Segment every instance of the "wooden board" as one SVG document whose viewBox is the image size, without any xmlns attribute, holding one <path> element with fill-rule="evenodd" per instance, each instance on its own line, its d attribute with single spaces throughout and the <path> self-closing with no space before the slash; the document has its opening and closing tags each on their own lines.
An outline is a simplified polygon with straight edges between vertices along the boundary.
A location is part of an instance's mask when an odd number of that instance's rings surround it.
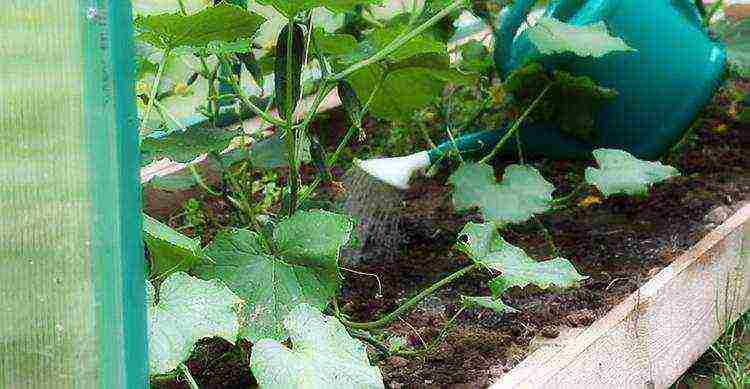
<svg viewBox="0 0 750 389">
<path fill-rule="evenodd" d="M 683 372 L 697 360 L 722 333 L 728 324 L 750 308 L 750 204 L 747 204 L 726 221 L 603 317 L 574 337 L 537 350 L 514 369 L 500 378 L 490 388 L 667 388 L 680 377 Z"/>
</svg>

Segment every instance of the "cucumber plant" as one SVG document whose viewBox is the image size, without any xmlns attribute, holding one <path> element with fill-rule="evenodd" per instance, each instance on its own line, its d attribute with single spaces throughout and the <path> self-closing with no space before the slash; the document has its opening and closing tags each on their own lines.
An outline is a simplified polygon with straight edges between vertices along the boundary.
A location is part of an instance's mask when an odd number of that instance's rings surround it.
<svg viewBox="0 0 750 389">
<path fill-rule="evenodd" d="M 162 301 L 149 303 L 152 325 L 152 368 L 154 374 L 175 374 L 199 337 L 221 336 L 232 342 L 242 338 L 253 342 L 252 371 L 261 386 L 272 388 L 330 387 L 335 388 L 383 388 L 381 373 L 369 364 L 361 339 L 385 354 L 394 353 L 369 333 L 393 323 L 439 289 L 473 272 L 487 271 L 494 276 L 488 283 L 491 296 L 462 296 L 462 303 L 505 312 L 516 310 L 502 302 L 502 294 L 513 287 L 573 287 L 584 278 L 566 258 L 537 261 L 502 239 L 502 229 L 564 205 L 569 197 L 553 199 L 554 187 L 534 168 L 523 163 L 508 166 L 499 184 L 489 162 L 538 110 L 552 109 L 570 119 L 591 113 L 576 112 L 569 106 L 554 106 L 575 92 L 580 101 L 597 101 L 614 93 L 587 80 L 537 67 L 532 77 L 513 76 L 472 106 L 453 129 L 457 131 L 483 121 L 509 98 L 519 115 L 509 116 L 514 123 L 495 148 L 477 162 L 463 160 L 448 181 L 457 210 L 479 209 L 484 223 L 468 223 L 458 235 L 457 246 L 473 263 L 446 276 L 384 316 L 368 322 L 354 322 L 339 310 L 335 300 L 341 288 L 340 251 L 352 243 L 355 221 L 348 216 L 321 209 L 306 209 L 309 198 L 324 181 L 331 179 L 330 171 L 356 134 L 361 136 L 364 115 L 399 123 L 409 123 L 415 112 L 443 101 L 445 86 L 472 88 L 490 78 L 492 67 L 486 60 L 488 51 L 476 42 L 460 47 L 461 63 L 452 62 L 442 25 L 460 12 L 472 8 L 466 0 L 428 0 L 384 21 L 373 17 L 378 0 L 258 0 L 281 23 L 274 47 L 256 60 L 252 39 L 267 17 L 225 1 L 193 12 L 180 0 L 176 12 L 136 17 L 139 41 L 163 52 L 160 63 L 149 68 L 156 73 L 142 118 L 147 123 L 151 110 L 158 105 L 160 77 L 172 56 L 190 56 L 199 66 L 195 73 L 208 81 L 210 111 L 217 115 L 221 101 L 234 101 L 276 128 L 276 134 L 228 156 L 218 155 L 240 131 L 202 129 L 173 133 L 165 140 L 144 139 L 145 149 L 185 161 L 206 151 L 223 163 L 241 163 L 243 169 L 288 168 L 287 184 L 280 196 L 284 211 L 277 214 L 263 213 L 268 207 L 253 207 L 251 195 L 231 202 L 245 212 L 244 225 L 222 230 L 206 247 L 145 215 L 145 235 L 151 261 L 151 288 L 158 285 Z M 649 185 L 678 174 L 675 169 L 636 159 L 623 151 L 601 149 L 594 153 L 600 167 L 586 171 L 586 181 L 606 194 L 644 194 Z M 585 56 L 600 56 L 633 49 L 611 35 L 603 24 L 577 28 L 547 17 L 531 29 L 530 39 L 542 55 L 561 52 Z M 317 143 L 312 124 L 323 101 L 337 88 L 351 125 L 330 157 Z M 248 92 L 236 70 L 241 63 L 256 76 L 264 65 L 273 71 L 273 97 L 266 101 Z M 358 32 L 349 27 L 332 32 L 316 24 L 315 15 L 321 8 L 332 14 L 356 15 Z M 303 72 L 315 66 L 321 75 L 306 114 L 298 114 L 304 87 Z M 302 181 L 301 166 L 310 161 L 323 172 L 307 183 Z M 396 354 L 415 355 L 419 350 L 398 350 Z M 535 91 L 533 96 L 521 96 L 527 90 Z M 182 272 L 191 272 L 199 281 Z"/>
</svg>

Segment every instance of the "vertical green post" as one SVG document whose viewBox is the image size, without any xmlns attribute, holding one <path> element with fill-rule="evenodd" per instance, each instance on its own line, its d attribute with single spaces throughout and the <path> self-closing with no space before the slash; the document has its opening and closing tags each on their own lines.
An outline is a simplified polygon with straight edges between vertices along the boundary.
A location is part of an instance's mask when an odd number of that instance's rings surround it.
<svg viewBox="0 0 750 389">
<path fill-rule="evenodd" d="M 133 52 L 130 1 L 118 0 L 5 0 L 0 15 L 0 131 L 0 347 L 0 388 L 77 388 L 138 389 L 148 386 L 145 291 L 145 279 L 140 232 L 140 194 L 138 174 L 137 125 L 133 91 Z"/>
</svg>

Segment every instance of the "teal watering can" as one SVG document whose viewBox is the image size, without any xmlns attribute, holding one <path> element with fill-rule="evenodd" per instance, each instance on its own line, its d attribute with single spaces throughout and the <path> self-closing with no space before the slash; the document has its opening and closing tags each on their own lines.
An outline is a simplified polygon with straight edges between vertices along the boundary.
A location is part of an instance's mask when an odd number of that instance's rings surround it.
<svg viewBox="0 0 750 389">
<path fill-rule="evenodd" d="M 543 57 L 539 61 L 548 67 L 569 72 L 577 76 L 588 76 L 601 86 L 615 89 L 618 93 L 617 98 L 601 107 L 595 119 L 595 127 L 599 131 L 596 143 L 591 143 L 566 135 L 549 123 L 536 123 L 521 127 L 520 136 L 525 153 L 559 159 L 588 159 L 592 150 L 603 147 L 623 149 L 643 159 L 656 159 L 678 141 L 702 108 L 707 104 L 722 80 L 726 67 L 726 54 L 723 46 L 709 37 L 699 12 L 692 0 L 560 0 L 551 2 L 544 14 L 573 25 L 581 26 L 604 21 L 612 35 L 621 38 L 637 51 L 611 53 L 600 58 L 559 55 Z M 518 30 L 534 6 L 535 0 L 514 0 L 505 10 L 495 34 L 495 61 L 502 77 L 526 64 L 530 58 L 539 57 L 536 47 Z M 358 162 L 367 172 L 397 187 L 405 188 L 412 173 L 438 160 L 455 145 L 449 141 L 431 150 L 405 157 Z M 498 130 L 475 133 L 458 138 L 456 144 L 461 152 L 482 150 L 488 153 L 506 132 L 507 127 Z M 514 150 L 515 146 L 512 140 L 506 144 L 506 151 Z"/>
</svg>

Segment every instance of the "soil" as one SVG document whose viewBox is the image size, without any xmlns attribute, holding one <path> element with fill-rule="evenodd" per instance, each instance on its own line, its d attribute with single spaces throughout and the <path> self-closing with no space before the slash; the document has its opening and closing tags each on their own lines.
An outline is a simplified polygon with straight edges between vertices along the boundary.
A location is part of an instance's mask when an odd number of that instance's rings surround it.
<svg viewBox="0 0 750 389">
<path fill-rule="evenodd" d="M 556 249 L 550 245 L 537 222 L 513 226 L 503 236 L 539 260 L 559 256 L 570 259 L 579 272 L 589 276 L 578 288 L 567 290 L 540 290 L 532 287 L 510 291 L 503 301 L 518 309 L 518 313 L 499 314 L 485 309 L 467 309 L 457 318 L 456 325 L 434 351 L 425 356 L 412 358 L 392 357 L 379 362 L 387 388 L 484 388 L 522 360 L 534 339 L 555 337 L 565 329 L 590 325 L 720 223 L 750 197 L 750 127 L 733 119 L 736 107 L 731 104 L 730 93 L 725 90 L 718 94 L 681 146 L 666 158 L 666 162 L 678 168 L 682 176 L 654 186 L 646 198 L 603 198 L 593 189 L 583 194 L 568 209 L 537 217 L 553 238 Z M 375 274 L 378 278 L 347 272 L 339 304 L 355 321 L 368 321 L 390 311 L 426 286 L 469 263 L 469 259 L 453 249 L 457 234 L 468 220 L 480 221 L 477 214 L 456 214 L 452 207 L 445 173 L 437 177 L 418 179 L 406 194 L 403 218 L 400 223 L 408 249 L 393 258 L 384 257 L 357 267 L 358 271 Z M 490 295 L 484 283 L 490 279 L 490 274 L 478 272 L 469 275 L 443 289 L 401 320 L 390 326 L 382 336 L 404 336 L 410 346 L 416 347 L 437 337 L 444 325 L 461 306 L 460 295 Z M 252 384 L 248 360 L 251 347 L 246 344 L 234 348 L 225 341 L 213 340 L 203 342 L 188 365 L 202 388 L 244 388 Z M 576 187 L 588 162 L 528 160 L 559 188 L 556 197 L 564 195 Z M 750 92 L 750 80 L 733 82 L 735 88 Z M 173 381 L 156 385 L 162 387 L 188 387 Z M 512 161 L 497 160 L 496 167 Z"/>
</svg>

